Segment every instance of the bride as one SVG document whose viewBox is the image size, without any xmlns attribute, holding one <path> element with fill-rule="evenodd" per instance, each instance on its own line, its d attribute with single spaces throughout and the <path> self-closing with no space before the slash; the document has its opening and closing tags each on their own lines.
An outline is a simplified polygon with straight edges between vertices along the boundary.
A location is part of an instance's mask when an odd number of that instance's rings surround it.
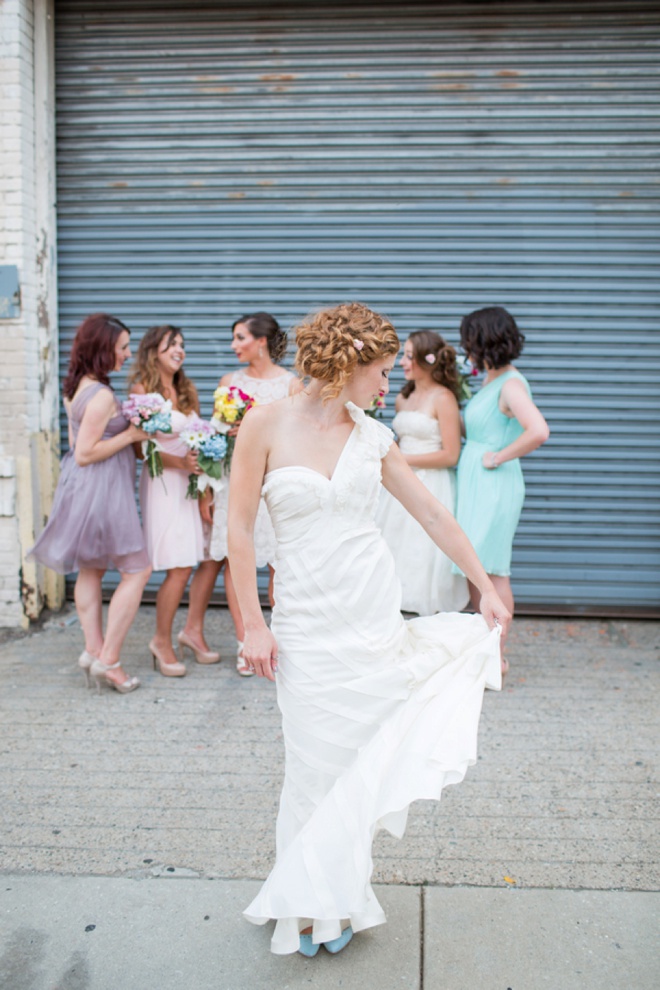
<svg viewBox="0 0 660 990">
<path fill-rule="evenodd" d="M 274 953 L 315 955 L 322 943 L 330 953 L 343 949 L 354 933 L 387 920 L 370 885 L 372 840 L 379 827 L 401 837 L 412 800 L 439 798 L 444 785 L 459 782 L 476 759 L 476 739 L 484 686 L 500 687 L 499 641 L 511 619 L 458 523 L 415 476 L 386 427 L 363 413 L 386 384 L 400 345 L 391 323 L 362 305 L 350 302 L 311 316 L 297 328 L 297 370 L 308 382 L 303 392 L 249 412 L 241 427 L 232 462 L 229 505 L 229 557 L 245 631 L 244 658 L 258 675 L 276 681 L 285 743 L 285 776 L 276 829 L 277 863 L 245 915 L 255 925 L 276 920 L 271 946 Z M 438 545 L 481 591 L 480 615 L 447 613 L 404 622 L 393 559 L 374 521 L 381 481 L 415 518 Z M 277 537 L 272 628 L 267 626 L 260 608 L 255 577 L 254 523 L 263 493 Z"/>
</svg>

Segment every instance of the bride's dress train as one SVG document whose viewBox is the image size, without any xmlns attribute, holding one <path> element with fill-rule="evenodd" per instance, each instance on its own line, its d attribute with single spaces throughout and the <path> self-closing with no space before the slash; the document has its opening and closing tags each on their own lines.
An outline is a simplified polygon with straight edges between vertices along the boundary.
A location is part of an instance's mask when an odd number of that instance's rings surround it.
<svg viewBox="0 0 660 990">
<path fill-rule="evenodd" d="M 380 827 L 402 836 L 410 803 L 418 799 L 438 799 L 444 786 L 459 782 L 476 759 L 477 730 L 485 685 L 500 688 L 499 631 L 489 631 L 482 616 L 451 613 L 404 621 L 400 614 L 401 597 L 391 554 L 374 522 L 380 484 L 380 462 L 393 439 L 390 431 L 351 404 L 347 405 L 355 424 L 331 479 L 304 467 L 287 467 L 268 472 L 262 489 L 277 535 L 275 601 L 272 628 L 279 647 L 278 700 L 283 718 L 286 767 L 277 825 L 277 857 L 275 867 L 244 915 L 257 925 L 276 918 L 271 950 L 282 955 L 298 950 L 300 929 L 312 924 L 314 942 L 335 939 L 349 920 L 355 932 L 386 921 L 370 884 L 372 839 Z"/>
</svg>

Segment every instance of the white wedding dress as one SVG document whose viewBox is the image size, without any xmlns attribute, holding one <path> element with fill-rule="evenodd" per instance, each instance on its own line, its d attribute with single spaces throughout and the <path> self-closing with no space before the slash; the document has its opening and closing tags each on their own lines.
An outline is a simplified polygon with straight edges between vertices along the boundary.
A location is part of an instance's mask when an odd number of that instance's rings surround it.
<svg viewBox="0 0 660 990">
<path fill-rule="evenodd" d="M 285 776 L 277 824 L 277 858 L 273 870 L 244 915 L 255 924 L 277 919 L 270 948 L 279 955 L 297 951 L 300 930 L 312 924 L 315 943 L 337 938 L 348 921 L 356 932 L 387 920 L 370 886 L 372 838 L 380 827 L 402 836 L 410 803 L 418 799 L 438 799 L 445 785 L 459 782 L 476 759 L 477 731 L 485 685 L 500 688 L 499 630 L 489 631 L 482 616 L 448 613 L 404 622 L 400 614 L 401 594 L 392 557 L 374 521 L 380 486 L 380 462 L 393 440 L 392 432 L 351 404 L 346 405 L 355 424 L 331 478 L 304 467 L 282 467 L 267 473 L 262 490 L 277 536 L 275 599 L 272 626 L 279 650 L 278 701 L 282 714 L 286 755 Z"/>
</svg>

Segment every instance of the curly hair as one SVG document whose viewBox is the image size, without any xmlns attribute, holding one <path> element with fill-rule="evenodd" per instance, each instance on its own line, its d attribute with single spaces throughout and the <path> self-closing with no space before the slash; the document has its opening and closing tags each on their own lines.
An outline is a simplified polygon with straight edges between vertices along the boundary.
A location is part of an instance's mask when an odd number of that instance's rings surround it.
<svg viewBox="0 0 660 990">
<path fill-rule="evenodd" d="M 239 324 L 244 324 L 252 336 L 256 339 L 266 338 L 267 345 L 270 357 L 274 363 L 278 363 L 285 357 L 288 344 L 288 338 L 286 332 L 282 330 L 276 319 L 269 313 L 262 311 L 242 317 L 234 322 L 232 330 Z"/>
<path fill-rule="evenodd" d="M 413 360 L 421 367 L 431 371 L 432 380 L 438 384 L 448 389 L 460 400 L 461 394 L 459 375 L 456 362 L 457 352 L 443 337 L 434 331 L 425 330 L 411 332 L 408 339 L 412 343 L 413 351 Z M 415 381 L 407 381 L 401 389 L 401 395 L 406 399 L 415 389 Z M 433 362 L 428 360 L 429 355 L 433 357 Z"/>
<path fill-rule="evenodd" d="M 360 303 L 355 302 L 343 304 L 308 316 L 296 329 L 297 352 L 295 366 L 301 377 L 310 377 L 325 383 L 321 391 L 324 401 L 334 398 L 340 393 L 358 367 L 397 353 L 400 343 L 394 327 L 382 316 Z"/>
<path fill-rule="evenodd" d="M 158 352 L 162 341 L 167 338 L 167 348 L 171 346 L 177 335 L 184 337 L 180 328 L 168 324 L 149 327 L 140 342 L 134 366 L 129 378 L 129 386 L 139 383 L 145 388 L 146 392 L 163 392 L 163 386 L 158 365 Z M 199 403 L 197 389 L 181 367 L 173 376 L 173 385 L 176 393 L 178 406 L 182 413 L 199 412 Z"/>
<path fill-rule="evenodd" d="M 461 345 L 479 371 L 484 371 L 487 366 L 496 369 L 504 367 L 520 355 L 524 347 L 525 336 L 518 328 L 514 318 L 503 307 L 493 306 L 474 311 L 463 318 L 460 329 Z"/>
<path fill-rule="evenodd" d="M 107 314 L 95 313 L 86 317 L 77 329 L 70 356 L 68 371 L 63 383 L 63 392 L 66 398 L 72 399 L 82 378 L 88 375 L 105 385 L 109 385 L 109 373 L 114 370 L 116 363 L 115 345 L 122 332 L 127 332 L 130 336 L 130 330 L 119 320 Z"/>
</svg>

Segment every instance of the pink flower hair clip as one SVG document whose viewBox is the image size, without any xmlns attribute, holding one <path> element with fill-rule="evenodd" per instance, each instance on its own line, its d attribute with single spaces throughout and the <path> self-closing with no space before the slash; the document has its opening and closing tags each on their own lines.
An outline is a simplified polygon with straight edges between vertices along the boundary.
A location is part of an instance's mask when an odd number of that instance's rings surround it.
<svg viewBox="0 0 660 990">
<path fill-rule="evenodd" d="M 360 340 L 356 339 L 353 339 L 353 343 L 357 351 L 362 351 L 362 350 L 364 346 L 364 342 Z"/>
<path fill-rule="evenodd" d="M 436 356 L 432 353 L 428 353 L 425 357 L 426 362 L 430 364 L 434 364 L 436 360 Z"/>
</svg>

